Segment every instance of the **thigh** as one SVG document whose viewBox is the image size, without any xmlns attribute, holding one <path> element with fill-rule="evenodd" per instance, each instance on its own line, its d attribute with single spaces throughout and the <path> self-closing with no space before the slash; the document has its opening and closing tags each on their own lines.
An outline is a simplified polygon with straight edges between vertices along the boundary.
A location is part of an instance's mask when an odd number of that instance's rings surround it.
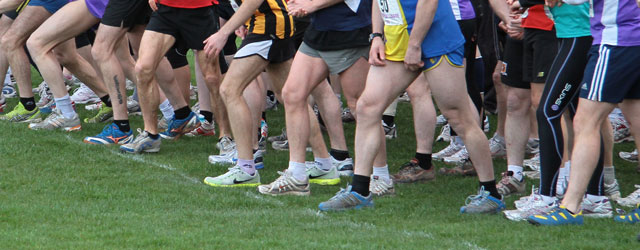
<svg viewBox="0 0 640 250">
<path fill-rule="evenodd" d="M 18 42 L 24 42 L 45 20 L 52 15 L 43 7 L 39 6 L 26 6 L 14 21 L 10 27 L 5 34 L 5 36 L 9 35 L 17 38 Z"/>
<path fill-rule="evenodd" d="M 308 96 L 314 88 L 326 78 L 327 78 L 329 73 L 328 68 L 324 61 L 319 57 L 314 57 L 304 53 L 302 51 L 298 51 L 292 62 L 291 69 L 284 87 L 290 93 L 294 93 L 298 96 Z"/>
<path fill-rule="evenodd" d="M 160 33 L 153 31 L 147 30 L 143 34 L 139 51 L 139 57 L 137 63 L 142 63 L 143 65 L 150 66 L 155 70 L 162 59 L 168 50 L 172 47 L 175 42 L 175 38 L 171 35 Z"/>
<path fill-rule="evenodd" d="M 222 83 L 222 88 L 230 88 L 238 90 L 243 90 L 268 66 L 268 62 L 264 60 L 260 57 L 256 55 L 247 57 L 235 59 L 228 70 Z M 242 94 L 242 91 L 238 91 L 239 94 Z"/>
<path fill-rule="evenodd" d="M 127 33 L 127 29 L 121 27 L 117 27 L 106 25 L 101 23 L 99 26 L 94 43 L 93 47 L 102 50 L 111 51 L 115 51 L 118 44 L 120 40 L 124 38 L 125 34 Z"/>
<path fill-rule="evenodd" d="M 293 59 L 290 59 L 286 61 L 281 63 L 270 63 L 267 67 L 267 72 L 271 80 L 272 86 L 273 88 L 277 89 L 278 94 L 280 94 L 283 87 L 284 86 L 290 71 L 292 65 Z"/>
<path fill-rule="evenodd" d="M 523 81 L 523 42 L 514 39 L 508 38 L 506 43 L 502 65 L 501 77 L 502 83 L 508 86 L 527 89 L 531 87 L 528 82 Z"/>
<path fill-rule="evenodd" d="M 533 83 L 544 83 L 548 75 L 549 70 L 557 54 L 558 49 L 557 47 L 558 43 L 555 34 L 555 30 L 550 31 L 540 30 L 536 30 L 535 35 L 532 42 L 533 54 L 532 65 L 530 66 L 532 70 L 531 81 Z"/>
<path fill-rule="evenodd" d="M 420 73 L 419 71 L 410 71 L 406 69 L 403 62 L 387 61 L 385 66 L 371 66 L 368 73 L 365 88 L 357 103 L 364 102 L 368 104 L 373 104 L 380 109 L 380 113 L 399 96 L 401 92 L 405 91 L 408 86 L 413 82 Z"/>
<path fill-rule="evenodd" d="M 3 36 L 10 27 L 14 21 L 14 20 L 4 15 L 3 14 L 1 18 L 0 16 L 0 37 Z"/>
<path fill-rule="evenodd" d="M 467 100 L 468 96 L 466 88 L 465 69 L 453 66 L 448 63 L 442 63 L 429 71 L 424 72 L 426 79 L 426 81 L 430 83 L 430 87 L 435 100 L 436 100 L 439 108 L 444 110 L 459 107 L 467 103 L 460 100 Z"/>
<path fill-rule="evenodd" d="M 48 50 L 59 44 L 64 42 L 81 34 L 100 21 L 90 13 L 87 8 L 84 0 L 72 2 L 66 5 L 45 21 L 33 34 L 30 39 L 37 40 L 41 42 L 46 48 L 44 49 Z"/>
</svg>

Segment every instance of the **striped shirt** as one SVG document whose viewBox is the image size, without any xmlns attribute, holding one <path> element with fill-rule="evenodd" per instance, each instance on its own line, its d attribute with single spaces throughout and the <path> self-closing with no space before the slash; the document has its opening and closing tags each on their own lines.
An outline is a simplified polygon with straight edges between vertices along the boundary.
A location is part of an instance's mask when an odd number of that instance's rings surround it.
<svg viewBox="0 0 640 250">
<path fill-rule="evenodd" d="M 635 0 L 592 0 L 591 9 L 591 32 L 594 39 L 592 44 L 596 45 L 603 44 L 617 46 L 640 46 L 640 11 Z"/>
<path fill-rule="evenodd" d="M 269 36 L 273 39 L 286 39 L 292 37 L 295 30 L 292 16 L 288 16 L 287 3 L 283 0 L 265 0 L 254 13 L 246 22 L 246 24 L 249 33 Z M 239 6 L 242 2 L 239 0 L 234 0 Z"/>
<path fill-rule="evenodd" d="M 473 19 L 476 17 L 475 12 L 470 0 L 449 0 L 451 6 L 455 17 L 458 21 L 462 20 L 466 20 Z"/>
</svg>

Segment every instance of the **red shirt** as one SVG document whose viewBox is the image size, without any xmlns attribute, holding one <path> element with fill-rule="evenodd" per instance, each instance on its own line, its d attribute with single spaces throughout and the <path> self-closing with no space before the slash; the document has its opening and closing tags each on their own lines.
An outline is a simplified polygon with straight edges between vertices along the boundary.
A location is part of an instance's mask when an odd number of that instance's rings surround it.
<svg viewBox="0 0 640 250">
<path fill-rule="evenodd" d="M 178 8 L 192 9 L 205 7 L 212 6 L 215 2 L 217 5 L 217 1 L 213 0 L 155 0 L 159 3 L 168 6 Z"/>
<path fill-rule="evenodd" d="M 540 4 L 541 5 L 535 5 L 527 9 L 528 15 L 525 17 L 523 14 L 522 23 L 521 27 L 526 28 L 530 28 L 551 31 L 554 26 L 554 22 L 548 18 L 545 12 L 544 5 Z"/>
</svg>

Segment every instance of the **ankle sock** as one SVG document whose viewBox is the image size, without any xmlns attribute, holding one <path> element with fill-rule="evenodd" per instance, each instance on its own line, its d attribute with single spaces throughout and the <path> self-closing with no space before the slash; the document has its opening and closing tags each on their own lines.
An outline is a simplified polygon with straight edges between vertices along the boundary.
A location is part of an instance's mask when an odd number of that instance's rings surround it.
<svg viewBox="0 0 640 250">
<path fill-rule="evenodd" d="M 419 167 L 425 170 L 427 170 L 431 169 L 432 165 L 432 154 L 425 154 L 416 152 L 414 157 L 418 160 Z"/>
<path fill-rule="evenodd" d="M 113 121 L 119 129 L 120 131 L 125 132 L 125 133 L 130 131 L 130 124 L 129 120 L 115 120 Z"/>
<path fill-rule="evenodd" d="M 35 101 L 35 97 L 31 97 L 25 98 L 20 97 L 20 101 L 21 103 L 27 111 L 33 111 L 36 107 Z"/>
<path fill-rule="evenodd" d="M 607 167 L 609 166 L 605 166 L 603 171 L 604 173 L 604 183 L 607 184 L 611 184 L 615 182 L 615 170 L 613 166 Z"/>
<path fill-rule="evenodd" d="M 508 171 L 512 172 L 514 177 L 519 181 L 521 182 L 523 179 L 523 168 L 522 166 L 512 165 L 508 165 Z"/>
<path fill-rule="evenodd" d="M 256 172 L 254 159 L 246 160 L 242 159 L 238 159 L 236 165 L 240 167 L 244 172 L 250 175 L 254 175 Z"/>
<path fill-rule="evenodd" d="M 335 149 L 331 149 L 329 153 L 335 159 L 339 161 L 342 161 L 348 158 L 349 158 L 349 152 L 347 151 L 339 150 Z"/>
<path fill-rule="evenodd" d="M 188 105 L 183 107 L 178 109 L 177 108 L 174 112 L 174 116 L 175 120 L 182 120 L 187 118 L 191 112 L 191 110 Z"/>
<path fill-rule="evenodd" d="M 108 94 L 102 97 L 100 97 L 100 100 L 108 107 L 112 107 L 112 105 L 111 100 L 109 95 Z"/>
<path fill-rule="evenodd" d="M 146 131 L 148 135 L 151 139 L 156 140 L 159 138 L 159 134 L 153 134 L 147 131 Z"/>
<path fill-rule="evenodd" d="M 352 181 L 352 191 L 357 193 L 365 197 L 369 196 L 370 193 L 369 188 L 370 181 L 370 177 L 366 176 L 358 175 L 354 175 Z"/>
<path fill-rule="evenodd" d="M 308 179 L 308 176 L 306 170 L 306 164 L 297 162 L 289 161 L 289 166 L 287 171 L 290 171 L 294 178 L 299 181 L 304 181 Z"/>
<path fill-rule="evenodd" d="M 484 190 L 489 192 L 492 197 L 502 200 L 502 196 L 498 193 L 495 180 L 491 180 L 493 181 L 481 182 L 479 182 L 480 186 L 484 188 Z"/>
<path fill-rule="evenodd" d="M 386 166 L 378 167 L 373 166 L 373 175 L 376 176 L 377 176 L 387 182 L 390 180 L 390 176 L 389 172 L 388 165 L 384 165 Z"/>
<path fill-rule="evenodd" d="M 174 117 L 174 113 L 173 108 L 170 103 L 168 99 L 164 101 L 159 105 L 159 108 L 165 119 L 170 119 Z"/>
<path fill-rule="evenodd" d="M 314 160 L 319 166 L 322 170 L 327 171 L 331 169 L 332 165 L 331 159 L 329 158 L 314 158 Z"/>
<path fill-rule="evenodd" d="M 384 115 L 382 117 L 383 122 L 388 126 L 391 127 L 393 127 L 395 123 L 394 122 L 395 118 L 394 116 Z"/>
<path fill-rule="evenodd" d="M 69 96 L 68 94 L 61 98 L 54 98 L 54 99 L 56 103 L 56 107 L 60 110 L 62 114 L 66 119 L 70 119 L 74 117 L 76 114 L 75 110 L 74 110 Z"/>
<path fill-rule="evenodd" d="M 212 123 L 213 119 L 213 113 L 210 111 L 200 110 L 199 112 L 204 118 L 207 122 Z"/>
</svg>

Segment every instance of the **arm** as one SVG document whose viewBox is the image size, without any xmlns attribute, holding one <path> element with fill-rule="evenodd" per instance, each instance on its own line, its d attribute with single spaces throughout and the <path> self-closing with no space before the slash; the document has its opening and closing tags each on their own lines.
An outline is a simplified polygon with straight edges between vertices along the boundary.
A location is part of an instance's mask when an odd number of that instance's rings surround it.
<svg viewBox="0 0 640 250">
<path fill-rule="evenodd" d="M 409 38 L 408 48 L 405 57 L 405 67 L 412 71 L 418 71 L 424 64 L 421 58 L 422 56 L 421 46 L 433 21 L 438 5 L 438 0 L 418 0 L 415 19 L 412 31 Z"/>
<path fill-rule="evenodd" d="M 212 35 L 203 42 L 205 44 L 204 49 L 207 56 L 218 56 L 224 47 L 230 34 L 234 33 L 236 29 L 243 25 L 245 21 L 249 19 L 264 1 L 265 0 L 245 0 L 239 8 L 233 15 L 220 29 L 220 30 Z"/>
<path fill-rule="evenodd" d="M 375 37 L 371 42 L 371 45 L 369 59 L 369 64 L 377 66 L 385 66 L 385 45 L 383 39 L 379 37 Z M 372 5 L 373 3 L 372 10 L 372 29 L 373 33 L 384 33 L 384 22 L 381 16 L 378 4 L 374 1 L 378 1 L 380 0 L 376 0 L 372 1 Z"/>
<path fill-rule="evenodd" d="M 4 13 L 9 11 L 16 10 L 18 7 L 23 1 L 24 0 L 1 0 L 0 3 L 0 13 Z"/>
<path fill-rule="evenodd" d="M 489 0 L 489 2 L 496 15 L 506 24 L 508 24 L 510 19 L 509 16 L 510 11 L 508 6 L 505 0 Z"/>
</svg>

